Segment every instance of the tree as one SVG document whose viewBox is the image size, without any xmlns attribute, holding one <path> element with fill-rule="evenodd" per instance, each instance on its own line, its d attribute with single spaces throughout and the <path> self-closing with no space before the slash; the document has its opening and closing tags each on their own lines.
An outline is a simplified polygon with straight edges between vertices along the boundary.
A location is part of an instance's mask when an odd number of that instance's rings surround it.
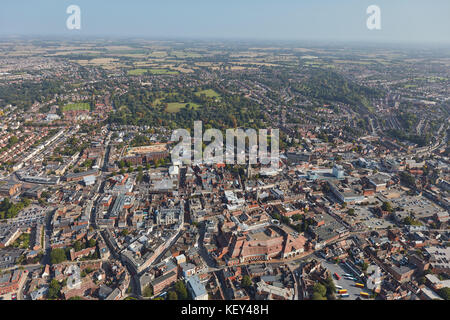
<svg viewBox="0 0 450 320">
<path fill-rule="evenodd" d="M 60 248 L 57 248 L 52 250 L 50 255 L 52 264 L 58 264 L 68 259 L 67 258 L 67 257 L 64 249 Z"/>
<path fill-rule="evenodd" d="M 250 287 L 252 285 L 252 281 L 250 277 L 247 275 L 243 276 L 243 277 L 241 281 L 241 286 L 245 288 Z"/>
<path fill-rule="evenodd" d="M 19 212 L 31 204 L 30 200 L 26 198 L 22 199 L 19 203 L 15 204 L 11 202 L 8 198 L 4 198 L 4 199 L 0 204 L 0 219 L 8 219 L 13 218 L 17 216 Z"/>
<path fill-rule="evenodd" d="M 440 289 L 439 290 L 438 292 L 441 297 L 446 300 L 450 300 L 450 289 L 449 287 L 445 287 Z"/>
<path fill-rule="evenodd" d="M 8 147 L 10 147 L 18 143 L 19 141 L 17 137 L 16 136 L 12 136 L 9 140 L 8 145 Z"/>
<path fill-rule="evenodd" d="M 383 211 L 385 211 L 392 212 L 393 210 L 391 203 L 386 201 L 387 202 L 383 202 L 382 207 L 381 207 Z"/>
<path fill-rule="evenodd" d="M 399 175 L 402 182 L 408 186 L 414 187 L 416 182 L 414 176 L 408 173 L 403 171 Z"/>
<path fill-rule="evenodd" d="M 312 300 L 326 300 L 326 298 L 319 293 L 318 292 L 314 292 L 312 295 Z"/>
<path fill-rule="evenodd" d="M 370 265 L 366 262 L 365 261 L 362 265 L 362 269 L 363 271 L 367 271 L 367 270 L 369 266 Z"/>
<path fill-rule="evenodd" d="M 54 280 L 51 280 L 47 294 L 47 298 L 52 299 L 57 299 L 59 296 L 60 291 L 62 286 L 61 285 L 57 280 L 53 279 Z"/>
<path fill-rule="evenodd" d="M 313 288 L 313 292 L 317 293 L 324 297 L 325 296 L 327 292 L 327 288 L 323 285 L 320 283 L 316 283 Z"/>
<path fill-rule="evenodd" d="M 151 297 L 153 295 L 153 291 L 151 286 L 149 285 L 148 285 L 144 288 L 143 292 L 143 296 L 146 297 Z"/>
<path fill-rule="evenodd" d="M 88 247 L 91 248 L 96 246 L 96 240 L 92 238 L 88 241 Z"/>
<path fill-rule="evenodd" d="M 327 290 L 327 297 L 332 298 L 334 298 L 334 295 L 336 291 L 336 287 L 334 283 L 333 278 L 329 275 L 326 280 L 325 282 L 325 286 Z"/>
<path fill-rule="evenodd" d="M 136 179 L 137 182 L 142 182 L 143 178 L 143 172 L 141 171 L 139 171 L 137 176 Z"/>
<path fill-rule="evenodd" d="M 75 241 L 75 242 L 73 246 L 74 250 L 77 252 L 83 249 L 82 246 L 81 242 L 79 240 Z"/>
<path fill-rule="evenodd" d="M 410 216 L 403 218 L 403 223 L 407 225 L 410 225 L 419 226 L 423 224 L 419 221 L 414 219 L 414 218 Z"/>
<path fill-rule="evenodd" d="M 169 290 L 167 299 L 170 300 L 178 300 L 178 296 L 176 292 L 174 291 L 170 291 Z"/>
<path fill-rule="evenodd" d="M 179 280 L 175 285 L 175 290 L 177 294 L 179 299 L 182 300 L 186 300 L 188 297 L 188 295 L 186 287 L 183 281 Z"/>
</svg>

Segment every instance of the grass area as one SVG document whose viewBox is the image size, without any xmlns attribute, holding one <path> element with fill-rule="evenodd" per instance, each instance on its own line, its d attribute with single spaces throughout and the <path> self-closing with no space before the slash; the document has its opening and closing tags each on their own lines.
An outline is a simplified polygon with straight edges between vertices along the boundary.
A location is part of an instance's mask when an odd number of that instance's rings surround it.
<svg viewBox="0 0 450 320">
<path fill-rule="evenodd" d="M 184 107 L 188 104 L 191 106 L 189 107 L 194 107 L 195 110 L 201 106 L 195 103 L 194 103 L 168 103 L 168 107 L 166 108 L 166 112 L 172 113 L 176 113 L 178 112 Z"/>
<path fill-rule="evenodd" d="M 179 72 L 166 69 L 148 69 L 149 73 L 154 74 L 178 74 Z"/>
<path fill-rule="evenodd" d="M 128 71 L 128 75 L 139 76 L 137 75 L 142 75 L 147 72 L 147 69 L 133 69 Z"/>
<path fill-rule="evenodd" d="M 155 99 L 154 103 L 153 101 L 153 106 L 157 106 L 163 103 L 162 100 L 167 97 L 174 96 L 178 95 L 177 94 L 176 92 L 172 92 L 168 93 L 164 92 L 160 92 L 163 96 L 163 97 Z"/>
<path fill-rule="evenodd" d="M 28 233 L 24 233 L 18 237 L 14 242 L 12 245 L 12 246 L 17 248 L 28 249 L 28 248 L 30 244 L 30 234 Z"/>
<path fill-rule="evenodd" d="M 41 242 L 42 246 L 44 245 L 45 237 L 45 233 L 44 226 L 42 226 L 41 229 Z"/>
<path fill-rule="evenodd" d="M 167 56 L 167 52 L 163 51 L 154 51 L 148 56 L 155 58 L 162 58 Z"/>
<path fill-rule="evenodd" d="M 307 66 L 316 67 L 332 68 L 336 68 L 335 67 L 333 64 L 329 64 L 322 61 L 313 60 L 309 60 L 307 61 L 303 61 L 303 64 Z"/>
<path fill-rule="evenodd" d="M 373 63 L 374 62 L 369 61 L 365 61 L 349 60 L 333 60 L 334 63 L 343 64 L 354 64 L 365 65 L 369 65 Z"/>
<path fill-rule="evenodd" d="M 76 110 L 77 111 L 83 110 L 90 111 L 90 107 L 89 103 L 75 103 L 73 104 L 69 104 L 61 107 L 62 111 L 63 112 Z"/>
<path fill-rule="evenodd" d="M 171 54 L 171 56 L 176 56 L 174 57 L 182 59 L 185 58 L 198 58 L 202 57 L 202 55 L 194 52 L 184 51 L 173 51 L 169 54 Z"/>
<path fill-rule="evenodd" d="M 148 69 L 143 69 L 139 68 L 137 69 L 129 70 L 128 73 L 128 75 L 137 76 L 142 75 L 148 72 L 149 73 L 155 75 L 159 75 L 166 74 L 166 75 L 170 74 L 171 75 L 180 73 L 177 71 L 175 71 L 167 69 L 158 69 L 154 68 Z"/>
<path fill-rule="evenodd" d="M 202 95 L 200 94 L 205 94 L 206 97 L 212 98 L 216 98 L 220 99 L 221 98 L 220 94 L 219 94 L 215 91 L 211 89 L 209 89 L 205 90 L 199 91 L 195 93 L 198 96 Z"/>
</svg>

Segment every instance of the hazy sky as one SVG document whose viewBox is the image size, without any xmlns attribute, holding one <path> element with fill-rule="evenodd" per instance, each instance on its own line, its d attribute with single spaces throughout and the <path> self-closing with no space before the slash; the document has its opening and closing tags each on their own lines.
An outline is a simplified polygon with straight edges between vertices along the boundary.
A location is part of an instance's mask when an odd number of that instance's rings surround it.
<svg viewBox="0 0 450 320">
<path fill-rule="evenodd" d="M 155 38 L 197 38 L 278 40 L 316 40 L 406 42 L 431 42 L 450 43 L 450 0 L 220 0 L 27 0 L 0 0 L 0 36 L 11 35 L 36 35 L 129 36 Z M 366 26 L 367 15 L 366 8 L 373 3 L 381 8 L 381 30 L 368 30 Z M 65 9 L 72 4 L 78 5 L 81 9 L 81 30 L 67 30 L 66 23 L 68 16 Z"/>
</svg>

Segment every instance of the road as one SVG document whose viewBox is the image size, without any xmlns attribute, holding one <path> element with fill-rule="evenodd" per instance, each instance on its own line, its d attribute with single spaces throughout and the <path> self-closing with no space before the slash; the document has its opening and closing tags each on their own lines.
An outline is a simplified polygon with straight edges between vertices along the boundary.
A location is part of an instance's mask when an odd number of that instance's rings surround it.
<svg viewBox="0 0 450 320">
<path fill-rule="evenodd" d="M 51 245 L 50 241 L 52 234 L 52 224 L 51 224 L 53 217 L 54 212 L 55 208 L 50 208 L 52 209 L 48 211 L 46 215 L 46 219 L 45 232 L 43 248 L 44 248 L 45 252 L 42 262 L 42 265 L 50 264 L 51 262 L 50 256 L 51 252 Z"/>
<path fill-rule="evenodd" d="M 167 248 L 163 250 L 163 251 L 154 261 L 151 265 L 152 266 L 153 266 L 159 263 L 166 253 L 177 241 L 184 232 L 184 230 L 180 230 L 173 240 L 172 241 L 167 247 Z"/>
<path fill-rule="evenodd" d="M 202 225 L 199 231 L 200 231 L 200 234 L 198 242 L 199 252 L 200 255 L 207 265 L 208 266 L 208 270 L 214 271 L 214 269 L 216 265 L 215 261 L 211 258 L 203 244 L 203 241 L 205 233 L 205 227 L 203 223 Z"/>
</svg>

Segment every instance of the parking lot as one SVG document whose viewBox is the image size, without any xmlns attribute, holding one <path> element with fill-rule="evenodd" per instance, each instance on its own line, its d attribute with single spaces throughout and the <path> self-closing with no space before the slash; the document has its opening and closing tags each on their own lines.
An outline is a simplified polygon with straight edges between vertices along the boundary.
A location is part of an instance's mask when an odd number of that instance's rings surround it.
<svg viewBox="0 0 450 320">
<path fill-rule="evenodd" d="M 356 217 L 353 218 L 358 221 L 364 225 L 370 230 L 381 229 L 385 229 L 389 227 L 389 226 L 394 227 L 393 223 L 386 219 L 379 218 L 369 209 L 374 206 L 359 206 L 355 205 L 353 206 L 349 206 L 349 208 L 353 208 L 355 211 Z"/>
<path fill-rule="evenodd" d="M 30 206 L 30 207 L 26 209 L 19 213 L 19 215 L 15 218 L 8 221 L 10 225 L 15 225 L 21 227 L 25 227 L 34 225 L 36 223 L 43 223 L 45 218 L 45 211 L 42 207 L 36 206 Z"/>
<path fill-rule="evenodd" d="M 333 274 L 333 278 L 335 285 L 340 286 L 348 291 L 349 297 L 342 298 L 340 299 L 347 300 L 354 300 L 360 296 L 360 291 L 366 292 L 370 294 L 366 287 L 366 289 L 359 288 L 355 286 L 356 281 L 346 279 L 343 275 L 346 274 L 351 274 L 350 270 L 347 270 L 343 264 L 337 264 L 331 263 L 323 259 L 319 259 L 324 267 L 325 267 Z M 333 273 L 337 273 L 341 278 L 340 280 L 337 280 Z M 361 281 L 358 282 L 362 283 Z"/>
<path fill-rule="evenodd" d="M 406 212 L 413 213 L 419 218 L 429 217 L 439 212 L 445 211 L 444 209 L 431 202 L 424 197 L 420 196 L 408 196 L 404 196 L 396 199 L 391 200 L 393 207 L 397 207 L 404 208 Z"/>
</svg>

